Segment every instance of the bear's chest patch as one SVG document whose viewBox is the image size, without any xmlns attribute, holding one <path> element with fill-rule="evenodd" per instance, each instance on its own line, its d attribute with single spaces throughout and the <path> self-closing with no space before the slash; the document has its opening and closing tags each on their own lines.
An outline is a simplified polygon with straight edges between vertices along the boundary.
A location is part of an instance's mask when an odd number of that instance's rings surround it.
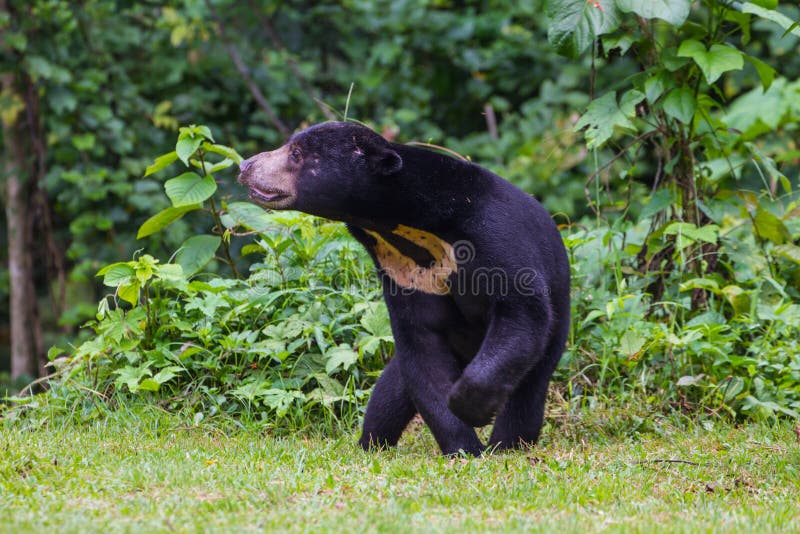
<svg viewBox="0 0 800 534">
<path fill-rule="evenodd" d="M 448 242 L 429 232 L 398 224 L 391 232 L 392 235 L 386 235 L 370 230 L 364 230 L 376 240 L 373 248 L 376 258 L 384 272 L 401 287 L 438 295 L 445 295 L 450 293 L 448 278 L 457 268 L 453 246 Z M 422 251 L 430 261 L 420 263 L 420 255 L 416 253 L 416 259 L 408 252 L 408 248 L 401 245 L 402 240 L 408 242 Z"/>
</svg>

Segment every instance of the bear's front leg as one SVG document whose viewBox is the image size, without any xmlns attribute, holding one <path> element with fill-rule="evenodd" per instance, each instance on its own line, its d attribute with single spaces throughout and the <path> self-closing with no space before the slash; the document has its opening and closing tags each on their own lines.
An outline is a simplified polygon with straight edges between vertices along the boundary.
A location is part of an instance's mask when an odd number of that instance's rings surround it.
<svg viewBox="0 0 800 534">
<path fill-rule="evenodd" d="M 463 421 L 474 427 L 481 427 L 490 423 L 492 418 L 506 403 L 512 390 L 507 384 L 492 384 L 488 381 L 481 382 L 475 381 L 469 376 L 464 376 L 455 383 L 448 397 L 448 407 Z"/>
<path fill-rule="evenodd" d="M 438 334 L 420 328 L 414 331 L 413 339 L 405 340 L 403 336 L 396 336 L 396 353 L 394 357 L 398 360 L 406 387 L 417 409 L 430 429 L 442 452 L 447 455 L 455 454 L 461 451 L 476 456 L 480 455 L 485 447 L 479 439 L 474 429 L 453 413 L 447 406 L 447 395 L 462 372 L 458 361 L 444 341 Z"/>
<path fill-rule="evenodd" d="M 493 416 L 499 412 L 528 371 L 542 359 L 549 329 L 549 314 L 545 312 L 539 316 L 533 317 L 515 310 L 512 304 L 506 303 L 496 308 L 480 350 L 453 386 L 448 397 L 448 406 L 460 419 L 476 428 L 489 424 Z"/>
</svg>

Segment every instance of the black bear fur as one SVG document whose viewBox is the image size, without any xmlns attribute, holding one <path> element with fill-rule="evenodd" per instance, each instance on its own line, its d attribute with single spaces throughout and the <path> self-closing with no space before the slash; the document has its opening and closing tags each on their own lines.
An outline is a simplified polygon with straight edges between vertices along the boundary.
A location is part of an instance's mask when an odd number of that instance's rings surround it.
<svg viewBox="0 0 800 534">
<path fill-rule="evenodd" d="M 534 443 L 540 434 L 549 381 L 561 356 L 568 335 L 570 308 L 570 268 L 561 236 L 548 212 L 532 197 L 483 167 L 421 147 L 392 143 L 360 124 L 334 122 L 314 126 L 296 134 L 281 149 L 256 155 L 241 164 L 239 181 L 249 187 L 251 198 L 273 209 L 294 209 L 346 223 L 350 232 L 370 253 L 380 274 L 395 340 L 395 353 L 376 383 L 365 414 L 360 444 L 365 448 L 394 446 L 415 413 L 420 413 L 444 454 L 463 452 L 478 456 L 486 449 L 473 428 L 495 421 L 488 445 L 494 448 L 512 448 Z"/>
</svg>

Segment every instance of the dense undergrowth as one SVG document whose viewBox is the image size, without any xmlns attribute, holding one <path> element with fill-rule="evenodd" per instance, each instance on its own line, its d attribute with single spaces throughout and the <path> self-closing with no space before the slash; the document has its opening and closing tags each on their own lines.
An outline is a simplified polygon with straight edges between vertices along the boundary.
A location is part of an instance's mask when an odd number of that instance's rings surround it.
<svg viewBox="0 0 800 534">
<path fill-rule="evenodd" d="M 283 431 L 322 428 L 333 431 L 354 426 L 363 410 L 372 384 L 392 352 L 392 337 L 387 314 L 369 257 L 340 225 L 293 212 L 267 212 L 245 201 L 216 205 L 213 190 L 201 202 L 222 226 L 226 240 L 246 242 L 238 252 L 250 261 L 246 277 L 225 276 L 221 239 L 214 240 L 211 254 L 192 236 L 169 263 L 140 252 L 132 261 L 112 264 L 99 272 L 113 292 L 100 302 L 96 319 L 88 324 L 93 336 L 75 348 L 51 350 L 55 372 L 44 395 L 18 397 L 7 417 L 40 421 L 67 414 L 89 421 L 133 398 L 184 414 L 196 424 L 219 415 Z M 797 302 L 798 265 L 759 237 L 739 200 L 720 201 L 713 208 L 719 223 L 699 230 L 685 225 L 663 232 L 674 245 L 674 268 L 657 300 L 648 292 L 661 273 L 640 273 L 636 267 L 655 214 L 655 196 L 636 222 L 562 225 L 573 268 L 573 325 L 569 344 L 554 380 L 554 391 L 563 409 L 576 412 L 609 403 L 636 405 L 642 413 L 677 412 L 727 419 L 797 417 L 800 410 L 800 312 Z M 717 241 L 719 273 L 698 279 L 682 253 L 696 242 Z M 711 295 L 703 309 L 692 309 L 692 291 L 699 287 Z M 200 143 L 188 164 L 211 170 L 216 164 L 204 162 Z M 173 221 L 168 218 L 153 226 L 158 215 L 142 227 L 156 232 Z M 793 239 L 800 235 L 800 223 L 786 222 Z"/>
<path fill-rule="evenodd" d="M 800 198 L 797 183 L 800 82 L 793 80 L 800 30 L 784 13 L 799 15 L 795 6 L 778 11 L 778 2 L 679 1 L 649 5 L 623 1 L 580 2 L 548 1 L 549 37 L 558 50 L 574 57 L 592 50 L 592 71 L 579 62 L 560 65 L 534 98 L 517 107 L 497 96 L 489 100 L 501 115 L 501 129 L 443 141 L 539 196 L 560 223 L 573 268 L 573 331 L 552 387 L 559 407 L 578 412 L 603 404 L 636 405 L 642 413 L 679 413 L 730 420 L 800 418 Z M 186 168 L 163 184 L 170 206 L 146 220 L 137 233 L 148 244 L 129 261 L 111 264 L 99 272 L 111 293 L 102 300 L 79 345 L 50 350 L 54 374 L 44 395 L 15 397 L 5 418 L 39 421 L 64 413 L 89 421 L 133 399 L 184 414 L 195 422 L 222 416 L 286 431 L 311 428 L 352 428 L 363 411 L 371 386 L 393 350 L 391 330 L 369 258 L 340 225 L 294 213 L 269 213 L 250 203 L 233 201 L 216 186 L 234 180 L 229 168 L 240 160 L 235 150 L 215 143 L 208 127 L 181 128 L 176 149 L 154 161 L 141 184 L 156 201 L 142 202 L 149 207 L 166 202 L 155 179 L 180 161 Z M 409 120 L 400 134 L 388 114 L 373 125 L 389 136 L 444 138 L 429 121 Z M 580 76 L 591 78 L 591 91 L 577 91 Z M 764 61 L 780 56 L 783 76 Z"/>
</svg>

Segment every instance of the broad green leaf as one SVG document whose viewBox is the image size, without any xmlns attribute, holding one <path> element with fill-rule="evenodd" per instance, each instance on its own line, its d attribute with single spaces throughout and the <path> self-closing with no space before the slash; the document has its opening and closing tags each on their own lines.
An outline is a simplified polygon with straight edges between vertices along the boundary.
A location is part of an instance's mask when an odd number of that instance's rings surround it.
<svg viewBox="0 0 800 534">
<path fill-rule="evenodd" d="M 227 205 L 228 215 L 232 227 L 240 225 L 252 231 L 263 232 L 276 225 L 268 213 L 261 207 L 249 202 L 235 202 Z"/>
<path fill-rule="evenodd" d="M 150 279 L 152 278 L 154 269 L 153 265 L 147 264 L 138 264 L 135 269 L 136 274 L 136 278 L 140 284 L 140 285 L 145 286 Z"/>
<path fill-rule="evenodd" d="M 213 142 L 214 140 L 210 130 L 207 126 L 199 125 L 192 128 L 195 132 L 201 135 L 207 139 Z"/>
<path fill-rule="evenodd" d="M 800 248 L 796 245 L 789 243 L 777 246 L 773 248 L 773 253 L 779 256 L 789 260 L 795 263 L 800 264 Z"/>
<path fill-rule="evenodd" d="M 162 384 L 170 380 L 176 376 L 183 371 L 183 367 L 172 365 L 174 366 L 169 366 L 162 369 L 155 375 L 151 379 L 158 384 Z"/>
<path fill-rule="evenodd" d="M 50 60 L 38 55 L 25 55 L 23 61 L 26 64 L 28 72 L 35 78 L 40 78 L 50 80 L 56 84 L 66 84 L 72 80 L 73 75 L 71 71 L 52 62 Z M 52 57 L 55 58 L 54 54 Z"/>
<path fill-rule="evenodd" d="M 753 64 L 760 78 L 764 91 L 767 91 L 770 87 L 775 79 L 776 75 L 776 70 L 764 62 L 748 54 L 744 54 L 744 59 Z"/>
<path fill-rule="evenodd" d="M 636 105 L 645 99 L 645 95 L 641 92 L 637 90 L 628 90 L 622 97 L 620 103 L 620 108 L 626 117 L 635 117 L 636 113 Z"/>
<path fill-rule="evenodd" d="M 154 215 L 144 222 L 139 229 L 137 233 L 137 239 L 143 238 L 161 230 L 170 224 L 180 219 L 187 213 L 200 208 L 200 205 L 191 205 L 178 208 L 174 207 L 169 207 Z"/>
<path fill-rule="evenodd" d="M 654 18 L 658 18 L 666 21 L 675 26 L 681 26 L 686 20 L 690 12 L 692 0 L 616 0 L 616 4 L 622 12 L 633 12 L 641 17 L 649 19 Z"/>
<path fill-rule="evenodd" d="M 213 174 L 220 171 L 230 167 L 235 163 L 230 159 L 226 158 L 216 163 L 205 162 L 206 174 Z"/>
<path fill-rule="evenodd" d="M 122 284 L 129 282 L 135 275 L 135 269 L 127 262 L 120 262 L 109 265 L 98 271 L 97 276 L 104 276 L 103 284 L 110 287 L 117 287 Z"/>
<path fill-rule="evenodd" d="M 694 240 L 713 244 L 718 241 L 719 231 L 719 226 L 715 224 L 707 224 L 689 231 L 685 233 Z"/>
<path fill-rule="evenodd" d="M 733 70 L 741 70 L 743 67 L 743 57 L 741 52 L 730 46 L 718 44 L 712 45 L 710 49 L 706 49 L 705 45 L 698 41 L 693 39 L 688 39 L 681 44 L 678 51 L 678 56 L 692 58 L 702 71 L 707 82 L 710 84 L 714 83 L 724 73 Z"/>
<path fill-rule="evenodd" d="M 692 62 L 692 59 L 678 56 L 678 51 L 675 47 L 669 46 L 671 47 L 665 47 L 661 52 L 661 62 L 666 69 L 671 72 L 676 72 Z"/>
<path fill-rule="evenodd" d="M 242 246 L 242 247 L 240 252 L 241 256 L 246 256 L 250 254 L 257 253 L 262 253 L 266 250 L 263 247 L 253 243 Z"/>
<path fill-rule="evenodd" d="M 203 138 L 200 136 L 195 137 L 185 137 L 179 140 L 176 145 L 175 151 L 177 155 L 187 167 L 189 164 L 189 159 L 200 146 L 203 142 Z"/>
<path fill-rule="evenodd" d="M 645 98 L 644 94 L 638 91 L 633 90 L 626 93 L 618 105 L 616 98 L 616 93 L 612 91 L 595 100 L 588 106 L 587 110 L 575 126 L 575 130 L 587 129 L 585 135 L 587 142 L 587 146 L 591 149 L 600 147 L 611 138 L 616 127 L 632 130 L 636 129 L 630 118 L 635 117 L 635 106 Z"/>
<path fill-rule="evenodd" d="M 53 346 L 48 349 L 47 356 L 48 361 L 53 361 L 57 358 L 62 355 L 68 355 L 72 353 L 72 350 L 64 349 L 57 346 Z M 103 300 L 106 301 L 106 299 Z"/>
<path fill-rule="evenodd" d="M 185 291 L 188 289 L 188 281 L 181 265 L 176 263 L 167 263 L 169 264 L 157 265 L 156 272 L 157 277 L 169 286 Z"/>
<path fill-rule="evenodd" d="M 785 15 L 778 11 L 773 9 L 768 9 L 759 5 L 755 2 L 743 2 L 741 10 L 745 13 L 753 14 L 776 23 L 792 34 L 800 37 L 800 29 L 794 21 Z"/>
<path fill-rule="evenodd" d="M 221 237 L 212 235 L 197 235 L 189 238 L 182 244 L 175 257 L 175 262 L 181 266 L 186 277 L 189 277 L 198 272 L 210 261 L 214 258 L 216 252 L 221 242 Z"/>
<path fill-rule="evenodd" d="M 265 391 L 262 400 L 264 405 L 275 410 L 278 417 L 284 417 L 293 403 L 297 400 L 303 402 L 306 400 L 306 396 L 300 391 L 294 390 L 288 390 L 272 388 Z"/>
<path fill-rule="evenodd" d="M 665 113 L 685 124 L 691 124 L 696 108 L 696 102 L 693 91 L 688 86 L 684 85 L 669 92 L 663 103 L 663 108 Z"/>
<path fill-rule="evenodd" d="M 627 330 L 621 337 L 619 341 L 619 351 L 627 357 L 632 358 L 636 356 L 640 352 L 646 341 L 646 337 L 634 330 Z"/>
<path fill-rule="evenodd" d="M 722 288 L 721 293 L 731 305 L 736 315 L 740 315 L 748 313 L 751 307 L 750 294 L 749 292 L 736 285 L 729 285 Z"/>
<path fill-rule="evenodd" d="M 653 104 L 668 90 L 675 85 L 672 77 L 663 71 L 648 77 L 644 84 L 645 94 L 648 102 Z"/>
<path fill-rule="evenodd" d="M 134 306 L 138 305 L 139 294 L 141 287 L 138 281 L 134 279 L 131 283 L 119 286 L 117 293 L 120 298 L 125 301 L 128 302 Z"/>
<path fill-rule="evenodd" d="M 62 114 L 74 111 L 77 107 L 78 101 L 74 92 L 63 86 L 58 86 L 48 89 L 46 96 L 51 108 L 55 111 L 56 114 Z"/>
<path fill-rule="evenodd" d="M 355 351 L 347 344 L 342 344 L 331 349 L 326 352 L 326 373 L 330 375 L 336 372 L 340 368 L 345 371 L 348 369 L 358 361 L 358 353 Z"/>
<path fill-rule="evenodd" d="M 383 337 L 390 338 L 393 334 L 391 328 L 391 324 L 386 306 L 381 302 L 380 304 L 374 303 L 369 304 L 366 308 L 360 322 L 366 331 L 377 337 Z"/>
<path fill-rule="evenodd" d="M 187 172 L 177 177 L 169 180 L 165 183 L 165 190 L 172 203 L 173 207 L 178 208 L 202 203 L 214 194 L 217 188 L 217 184 L 211 176 L 202 177 L 193 172 Z"/>
<path fill-rule="evenodd" d="M 160 386 L 159 382 L 156 381 L 151 378 L 146 378 L 141 381 L 138 385 L 137 389 L 143 391 L 152 391 L 154 392 L 159 390 Z"/>
<path fill-rule="evenodd" d="M 704 374 L 700 374 L 693 376 L 687 375 L 680 377 L 676 383 L 676 386 L 683 387 L 695 385 L 699 384 L 705 376 Z"/>
<path fill-rule="evenodd" d="M 752 4 L 768 9 L 773 10 L 777 8 L 780 0 L 752 0 Z"/>
<path fill-rule="evenodd" d="M 676 236 L 675 246 L 680 250 L 696 242 L 716 243 L 719 235 L 719 226 L 715 224 L 710 224 L 699 227 L 691 223 L 679 222 L 671 222 L 663 230 L 663 234 Z"/>
<path fill-rule="evenodd" d="M 155 173 L 165 168 L 175 162 L 178 158 L 177 152 L 173 151 L 158 157 L 151 165 L 146 168 L 145 177 Z"/>
<path fill-rule="evenodd" d="M 724 382 L 719 387 L 724 389 L 724 394 L 723 398 L 725 403 L 730 403 L 743 391 L 745 386 L 744 381 L 741 377 L 734 376 Z"/>
<path fill-rule="evenodd" d="M 547 3 L 546 15 L 550 22 L 548 33 L 548 40 L 558 53 L 570 57 L 576 57 L 588 48 L 597 37 L 615 30 L 620 26 L 620 14 L 613 0 L 552 0 Z"/>
<path fill-rule="evenodd" d="M 7 27 L 6 29 L 5 40 L 5 44 L 10 47 L 20 52 L 24 52 L 27 46 L 27 36 L 22 32 L 13 32 L 7 31 Z"/>
<path fill-rule="evenodd" d="M 168 264 L 157 265 L 155 271 L 158 278 L 166 280 L 177 280 L 181 278 L 185 278 L 183 269 L 180 264 L 172 263 L 166 263 Z"/>
<path fill-rule="evenodd" d="M 127 386 L 131 392 L 136 392 L 139 388 L 140 381 L 151 374 L 151 372 L 148 368 L 149 363 L 138 367 L 127 366 L 112 372 L 118 376 L 114 383 L 119 390 L 123 386 Z"/>
<path fill-rule="evenodd" d="M 679 291 L 689 291 L 695 289 L 701 289 L 718 294 L 720 290 L 718 282 L 714 280 L 706 278 L 695 278 L 679 284 Z"/>
<path fill-rule="evenodd" d="M 671 206 L 675 201 L 675 196 L 673 192 L 668 189 L 660 189 L 654 194 L 650 196 L 648 201 L 640 213 L 640 219 L 646 219 Z"/>
<path fill-rule="evenodd" d="M 770 212 L 759 207 L 753 220 L 753 224 L 756 235 L 775 244 L 782 244 L 791 239 L 791 234 L 782 221 L 776 216 Z"/>
<path fill-rule="evenodd" d="M 82 151 L 89 150 L 94 147 L 96 139 L 94 135 L 90 133 L 85 134 L 78 134 L 73 136 L 72 139 L 73 146 L 77 149 Z"/>
<path fill-rule="evenodd" d="M 620 56 L 625 55 L 630 48 L 636 43 L 635 37 L 631 34 L 626 33 L 624 34 L 618 34 L 606 35 L 602 37 L 603 48 L 607 54 L 616 49 Z"/>
<path fill-rule="evenodd" d="M 789 180 L 777 167 L 774 160 L 762 152 L 762 150 L 754 143 L 747 143 L 743 144 L 754 156 L 754 161 L 760 166 L 758 167 L 764 170 L 771 181 L 776 182 L 782 180 Z"/>
<path fill-rule="evenodd" d="M 273 391 L 270 388 L 271 384 L 267 381 L 255 381 L 246 383 L 237 387 L 230 392 L 234 396 L 252 402 L 258 398 L 268 394 L 268 392 Z"/>
<path fill-rule="evenodd" d="M 791 116 L 791 96 L 792 90 L 787 88 L 786 80 L 778 77 L 767 92 L 757 87 L 736 99 L 728 108 L 723 120 L 728 127 L 741 131 L 746 139 L 752 139 L 765 132 L 776 129 L 787 119 Z"/>
<path fill-rule="evenodd" d="M 208 143 L 206 142 L 202 144 L 203 149 L 208 152 L 212 152 L 223 156 L 228 159 L 232 160 L 234 162 L 238 165 L 242 162 L 244 158 L 240 155 L 233 148 L 223 145 Z"/>
</svg>

